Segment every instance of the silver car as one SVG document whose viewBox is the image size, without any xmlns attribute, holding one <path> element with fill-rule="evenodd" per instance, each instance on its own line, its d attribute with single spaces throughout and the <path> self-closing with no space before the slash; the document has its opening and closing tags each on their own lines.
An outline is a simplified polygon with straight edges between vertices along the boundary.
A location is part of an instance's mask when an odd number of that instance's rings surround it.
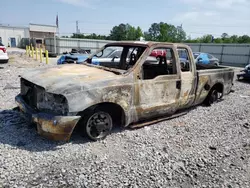
<svg viewBox="0 0 250 188">
<path fill-rule="evenodd" d="M 196 63 L 199 64 L 206 64 L 219 66 L 219 59 L 208 53 L 198 52 L 193 52 L 194 58 Z"/>
</svg>

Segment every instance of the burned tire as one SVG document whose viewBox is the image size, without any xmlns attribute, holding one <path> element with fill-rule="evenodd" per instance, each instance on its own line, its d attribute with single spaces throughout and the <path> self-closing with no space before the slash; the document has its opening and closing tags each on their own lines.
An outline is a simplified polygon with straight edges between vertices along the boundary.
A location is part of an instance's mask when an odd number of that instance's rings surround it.
<svg viewBox="0 0 250 188">
<path fill-rule="evenodd" d="M 219 98 L 221 98 L 219 92 L 216 90 L 218 89 L 212 88 L 209 93 L 207 97 L 204 102 L 206 106 L 210 106 L 214 103 L 218 101 Z"/>
<path fill-rule="evenodd" d="M 111 132 L 113 127 L 113 121 L 112 117 L 109 112 L 101 109 L 96 108 L 95 110 L 84 115 L 82 120 L 81 121 L 81 130 L 83 134 L 83 136 L 85 136 L 91 140 L 96 141 L 105 139 Z"/>
</svg>

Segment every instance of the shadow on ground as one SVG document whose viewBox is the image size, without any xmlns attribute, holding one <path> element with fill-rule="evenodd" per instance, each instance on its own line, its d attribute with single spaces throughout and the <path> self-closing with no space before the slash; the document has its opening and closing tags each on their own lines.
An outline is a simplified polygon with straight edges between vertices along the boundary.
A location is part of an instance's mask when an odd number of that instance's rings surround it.
<svg viewBox="0 0 250 188">
<path fill-rule="evenodd" d="M 70 141 L 67 142 L 63 141 L 54 141 L 44 138 L 37 133 L 36 126 L 30 123 L 25 116 L 16 109 L 11 110 L 6 110 L 0 111 L 0 144 L 5 144 L 14 147 L 34 152 L 49 151 L 60 149 L 58 146 L 64 145 L 68 143 L 75 144 L 84 144 L 92 141 L 82 136 L 79 128 L 76 128 L 71 137 Z M 158 123 L 158 122 L 167 121 L 167 119 L 161 120 L 157 121 L 159 119 L 148 120 L 148 126 Z M 196 109 L 199 106 L 194 106 L 194 107 L 183 110 L 179 113 L 185 113 L 182 115 L 185 115 L 191 111 Z M 119 133 L 117 132 L 121 132 L 126 128 L 121 128 L 120 126 L 116 126 L 112 132 L 114 134 Z M 139 128 L 132 129 L 128 128 L 127 130 L 134 131 Z M 165 118 L 172 119 L 172 118 L 165 117 Z M 221 98 L 220 101 L 224 101 Z M 202 105 L 198 105 L 201 106 L 206 106 Z M 174 118 L 180 117 L 178 116 Z"/>
<path fill-rule="evenodd" d="M 84 144 L 92 141 L 82 136 L 78 129 L 74 131 L 71 138 L 69 142 L 61 141 L 55 141 L 49 140 L 40 136 L 37 132 L 35 125 L 28 122 L 24 115 L 19 112 L 15 110 L 4 110 L 0 112 L 0 144 L 8 145 L 16 148 L 23 149 L 29 151 L 36 152 L 47 151 L 51 151 L 59 149 L 59 147 L 68 143 L 75 144 Z M 123 130 L 118 127 L 114 129 L 113 133 L 121 132 Z"/>
</svg>

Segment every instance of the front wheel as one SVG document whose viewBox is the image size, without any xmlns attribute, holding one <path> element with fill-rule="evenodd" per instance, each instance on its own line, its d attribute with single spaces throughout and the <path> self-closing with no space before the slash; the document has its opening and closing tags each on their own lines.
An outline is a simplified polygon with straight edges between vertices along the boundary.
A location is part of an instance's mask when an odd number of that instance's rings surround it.
<svg viewBox="0 0 250 188">
<path fill-rule="evenodd" d="M 83 131 L 85 136 L 94 141 L 102 140 L 104 139 L 110 134 L 113 127 L 113 121 L 111 115 L 107 112 L 99 110 L 95 111 L 96 112 L 91 113 L 85 117 L 83 117 L 84 119 L 84 129 Z"/>
<path fill-rule="evenodd" d="M 219 66 L 219 62 L 215 62 L 214 64 L 215 66 Z"/>
</svg>

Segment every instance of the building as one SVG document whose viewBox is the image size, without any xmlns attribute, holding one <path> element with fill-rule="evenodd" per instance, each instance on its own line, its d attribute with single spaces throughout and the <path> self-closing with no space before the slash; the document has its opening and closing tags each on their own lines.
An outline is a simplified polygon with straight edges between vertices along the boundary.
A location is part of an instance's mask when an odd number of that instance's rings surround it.
<svg viewBox="0 0 250 188">
<path fill-rule="evenodd" d="M 53 38 L 56 33 L 57 27 L 52 25 L 48 25 L 34 24 L 30 23 L 32 24 L 29 24 L 29 27 L 21 27 L 6 25 L 1 25 L 0 23 L 0 40 L 5 46 L 12 47 L 24 47 L 29 44 L 32 43 L 34 47 L 35 45 L 38 46 L 44 44 L 44 39 L 47 38 Z"/>
<path fill-rule="evenodd" d="M 57 30 L 57 28 L 56 26 L 48 25 L 32 24 L 30 24 L 29 31 L 31 40 L 32 39 L 36 41 L 34 42 L 38 45 L 44 44 L 44 39 L 47 38 L 53 38 Z"/>
<path fill-rule="evenodd" d="M 15 26 L 3 25 L 0 24 L 0 41 L 6 46 L 13 47 L 17 47 L 23 38 L 28 38 L 30 37 L 29 32 L 29 27 L 19 27 Z"/>
</svg>

